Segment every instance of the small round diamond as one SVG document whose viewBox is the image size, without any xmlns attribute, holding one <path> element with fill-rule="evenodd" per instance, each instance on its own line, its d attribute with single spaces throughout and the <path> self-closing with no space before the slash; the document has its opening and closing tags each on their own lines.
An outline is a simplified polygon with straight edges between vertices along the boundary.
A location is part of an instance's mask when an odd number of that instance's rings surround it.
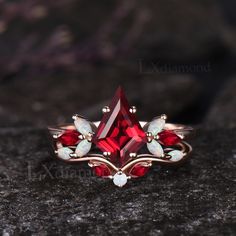
<svg viewBox="0 0 236 236">
<path fill-rule="evenodd" d="M 117 172 L 113 177 L 113 183 L 119 187 L 120 187 L 124 186 L 127 182 L 127 178 L 128 179 L 126 175 L 125 174 L 121 172 Z"/>
</svg>

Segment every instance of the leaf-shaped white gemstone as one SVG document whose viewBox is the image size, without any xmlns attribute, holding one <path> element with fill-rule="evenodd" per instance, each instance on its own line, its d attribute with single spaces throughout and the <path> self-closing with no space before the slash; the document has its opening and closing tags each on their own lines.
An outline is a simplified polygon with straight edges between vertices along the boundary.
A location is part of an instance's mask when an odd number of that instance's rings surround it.
<svg viewBox="0 0 236 236">
<path fill-rule="evenodd" d="M 176 162 L 181 160 L 184 156 L 184 153 L 178 150 L 174 150 L 170 152 L 167 154 L 171 156 L 170 161 Z"/>
<path fill-rule="evenodd" d="M 78 156 L 78 157 L 82 157 L 87 154 L 90 150 L 92 145 L 92 143 L 87 141 L 88 140 L 82 140 L 77 146 L 75 152 Z"/>
<path fill-rule="evenodd" d="M 149 127 L 148 125 L 148 129 L 147 131 L 152 133 L 153 135 L 157 135 L 158 133 L 162 131 L 165 125 L 165 119 L 159 118 L 156 119 L 150 122 Z"/>
<path fill-rule="evenodd" d="M 63 148 L 59 148 L 57 151 L 58 153 L 58 157 L 64 160 L 69 160 L 71 158 L 70 155 L 71 154 L 74 152 L 69 148 L 67 147 L 61 147 Z"/>
<path fill-rule="evenodd" d="M 92 133 L 92 129 L 90 124 L 87 120 L 80 117 L 77 117 L 74 122 L 76 128 L 81 134 L 86 135 L 89 133 Z"/>
<path fill-rule="evenodd" d="M 149 151 L 149 152 L 158 157 L 162 157 L 164 154 L 163 148 L 162 147 L 156 140 L 152 140 L 152 142 L 151 143 L 147 143 L 147 147 Z"/>
</svg>

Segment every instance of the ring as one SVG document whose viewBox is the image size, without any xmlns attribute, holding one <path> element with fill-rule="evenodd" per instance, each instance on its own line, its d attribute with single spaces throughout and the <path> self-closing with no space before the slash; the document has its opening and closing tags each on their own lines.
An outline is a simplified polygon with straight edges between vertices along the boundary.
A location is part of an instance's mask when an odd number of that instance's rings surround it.
<svg viewBox="0 0 236 236">
<path fill-rule="evenodd" d="M 112 179 L 114 184 L 121 187 L 127 183 L 128 179 L 145 176 L 153 162 L 162 165 L 175 165 L 186 160 L 193 148 L 184 140 L 193 129 L 190 127 L 178 124 L 166 123 L 167 115 L 162 115 L 149 122 L 138 121 L 136 117 L 136 107 L 129 105 L 123 89 L 119 87 L 110 105 L 103 108 L 103 116 L 101 121 L 92 122 L 76 114 L 72 117 L 75 123 L 48 128 L 52 138 L 56 157 L 67 162 L 72 163 L 86 161 L 93 170 L 96 175 L 105 178 Z"/>
</svg>

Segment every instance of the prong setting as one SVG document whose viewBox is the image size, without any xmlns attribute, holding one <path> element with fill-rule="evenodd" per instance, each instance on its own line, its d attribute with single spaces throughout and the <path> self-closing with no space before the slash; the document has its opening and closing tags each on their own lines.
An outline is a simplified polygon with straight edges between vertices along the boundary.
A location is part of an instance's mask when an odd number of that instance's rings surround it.
<svg viewBox="0 0 236 236">
<path fill-rule="evenodd" d="M 107 157 L 111 156 L 111 152 L 103 152 L 103 156 L 106 157 Z"/>
<path fill-rule="evenodd" d="M 129 113 L 135 114 L 137 112 L 137 108 L 135 106 L 131 106 L 129 110 L 131 112 Z"/>
<path fill-rule="evenodd" d="M 84 140 L 85 138 L 85 136 L 81 134 L 82 135 L 80 135 L 77 137 L 81 140 Z"/>
<path fill-rule="evenodd" d="M 153 134 L 150 132 L 146 132 L 147 139 L 148 143 L 151 143 L 154 138 Z"/>
<path fill-rule="evenodd" d="M 54 139 L 58 139 L 61 135 L 62 134 L 54 134 L 53 137 Z"/>
<path fill-rule="evenodd" d="M 132 158 L 136 158 L 137 157 L 137 153 L 131 153 L 128 155 Z"/>
<path fill-rule="evenodd" d="M 166 123 L 167 117 L 165 114 L 159 115 L 149 122 L 147 121 L 139 121 L 135 114 L 137 110 L 135 106 L 130 106 L 122 89 L 120 87 L 109 106 L 104 106 L 101 112 L 105 113 L 101 121 L 97 121 L 93 122 L 77 114 L 73 115 L 73 123 L 49 128 L 50 132 L 54 139 L 55 156 L 62 160 L 72 163 L 77 163 L 87 161 L 89 166 L 93 168 L 93 171 L 97 176 L 111 179 L 116 186 L 121 187 L 125 185 L 129 179 L 144 176 L 148 171 L 150 166 L 155 162 L 159 164 L 174 164 L 183 160 L 192 149 L 190 145 L 183 140 L 183 136 L 190 131 L 190 128 L 183 125 L 179 125 Z M 146 154 L 145 149 L 140 149 L 144 146 L 148 152 Z"/>
<path fill-rule="evenodd" d="M 72 117 L 73 120 L 75 120 L 80 116 L 78 114 L 74 114 Z"/>
<path fill-rule="evenodd" d="M 90 132 L 86 135 L 85 139 L 86 137 L 87 141 L 92 142 L 93 135 L 94 134 Z"/>
<path fill-rule="evenodd" d="M 166 120 L 167 120 L 167 115 L 166 114 L 162 114 L 160 117 L 161 119 Z"/>
<path fill-rule="evenodd" d="M 106 114 L 104 113 L 109 113 L 110 112 L 110 108 L 108 106 L 104 106 L 102 110 L 103 113 Z"/>
<path fill-rule="evenodd" d="M 72 153 L 71 152 L 70 157 L 75 158 L 79 157 L 78 156 L 76 153 Z"/>
</svg>

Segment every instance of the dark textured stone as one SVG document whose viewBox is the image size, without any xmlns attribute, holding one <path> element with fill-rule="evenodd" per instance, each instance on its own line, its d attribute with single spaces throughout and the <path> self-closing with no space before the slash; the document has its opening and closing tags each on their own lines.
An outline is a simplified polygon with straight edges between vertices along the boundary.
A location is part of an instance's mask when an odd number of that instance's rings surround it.
<svg viewBox="0 0 236 236">
<path fill-rule="evenodd" d="M 192 141 L 194 151 L 190 160 L 183 166 L 177 169 L 153 168 L 146 177 L 131 181 L 122 189 L 115 187 L 111 181 L 98 178 L 92 175 L 86 164 L 77 165 L 69 165 L 52 158 L 49 153 L 49 148 L 46 131 L 34 129 L 14 129 L 6 128 L 0 130 L 1 147 L 0 156 L 0 231 L 14 235 L 105 235 L 190 235 L 235 235 L 236 179 L 235 173 L 236 161 L 236 130 L 219 130 L 208 131 L 200 130 Z"/>
<path fill-rule="evenodd" d="M 236 126 L 236 98 L 235 94 L 236 84 L 236 77 L 235 77 L 229 81 L 222 89 L 222 91 L 217 97 L 215 101 L 210 109 L 206 118 L 206 123 L 209 128 L 213 128 L 213 129 L 217 127 L 226 128 L 235 128 Z"/>
</svg>

